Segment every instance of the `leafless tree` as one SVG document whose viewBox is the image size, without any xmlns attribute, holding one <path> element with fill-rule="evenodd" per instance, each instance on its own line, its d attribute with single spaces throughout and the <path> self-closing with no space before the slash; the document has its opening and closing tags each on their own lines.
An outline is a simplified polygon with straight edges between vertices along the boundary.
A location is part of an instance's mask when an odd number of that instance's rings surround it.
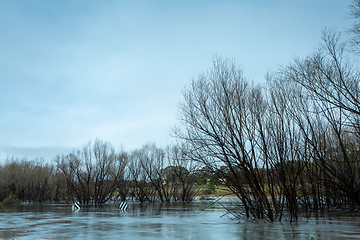
<svg viewBox="0 0 360 240">
<path fill-rule="evenodd" d="M 170 191 L 171 196 L 174 201 L 181 201 L 185 202 L 188 201 L 192 201 L 196 193 L 195 189 L 196 177 L 197 172 L 199 167 L 197 163 L 192 159 L 187 157 L 187 146 L 182 144 L 183 145 L 177 145 L 169 146 L 166 150 L 167 155 L 169 162 L 169 166 L 162 171 L 163 178 L 166 183 L 167 187 Z"/>
<path fill-rule="evenodd" d="M 360 73 L 355 63 L 354 58 L 350 56 L 351 53 L 346 51 L 346 43 L 341 41 L 341 35 L 331 30 L 325 30 L 322 37 L 323 43 L 319 49 L 313 54 L 304 59 L 296 58 L 293 63 L 283 69 L 283 73 L 286 79 L 293 81 L 303 88 L 307 90 L 312 98 L 317 100 L 322 104 L 328 104 L 328 108 L 332 107 L 336 107 L 342 110 L 342 118 L 347 121 L 346 124 L 355 128 L 354 131 L 357 131 L 360 112 Z"/>
<path fill-rule="evenodd" d="M 194 172 L 196 168 L 195 164 L 191 161 L 185 160 L 185 155 L 181 148 L 177 146 L 170 146 L 165 149 L 159 148 L 153 143 L 149 143 L 144 145 L 142 148 L 133 151 L 130 155 L 130 161 L 129 170 L 131 174 L 132 189 L 131 191 L 132 197 L 141 202 L 148 202 L 159 201 L 163 202 L 180 201 L 192 201 L 195 193 L 194 189 L 195 185 L 195 176 Z"/>
<path fill-rule="evenodd" d="M 354 58 L 346 51 L 345 44 L 340 41 L 340 35 L 331 31 L 325 31 L 323 35 L 323 44 L 318 51 L 302 60 L 298 58 L 290 65 L 282 69 L 279 79 L 281 79 L 281 85 L 292 85 L 294 90 L 289 110 L 293 120 L 298 124 L 307 143 L 311 145 L 313 156 L 312 170 L 316 164 L 316 178 L 326 191 L 320 188 L 319 195 L 329 197 L 327 203 L 336 202 L 339 197 L 359 206 L 360 200 L 359 163 L 359 153 L 358 149 L 359 137 L 359 125 L 360 107 L 359 100 L 360 92 L 359 85 L 360 81 L 358 68 L 354 64 Z"/>
<path fill-rule="evenodd" d="M 151 202 L 156 201 L 157 196 L 163 201 L 164 201 L 161 182 L 159 178 L 161 166 L 158 166 L 158 164 L 163 165 L 164 155 L 162 150 L 157 148 L 155 144 L 146 144 L 140 149 L 134 150 L 130 155 L 130 164 L 129 169 L 132 182 L 132 197 L 141 202 Z"/>
<path fill-rule="evenodd" d="M 116 153 L 114 148 L 108 143 L 97 139 L 93 144 L 89 143 L 83 147 L 83 149 L 64 156 L 57 156 L 56 161 L 58 167 L 65 176 L 70 196 L 77 198 L 82 203 L 87 204 L 91 203 L 98 204 L 103 204 L 108 201 L 111 197 L 119 195 L 118 189 L 126 181 L 125 176 L 125 170 L 127 162 L 127 155 L 124 153 Z"/>
<path fill-rule="evenodd" d="M 213 169 L 220 169 L 223 165 L 228 169 L 232 177 L 228 186 L 240 198 L 246 217 L 264 218 L 273 221 L 275 217 L 271 203 L 266 195 L 266 187 L 264 175 L 264 163 L 259 146 L 262 137 L 259 131 L 259 122 L 266 110 L 266 106 L 261 88 L 251 86 L 245 79 L 241 70 L 233 61 L 217 58 L 212 69 L 207 73 L 200 75 L 198 79 L 192 81 L 189 87 L 183 91 L 184 101 L 180 106 L 178 117 L 182 127 L 174 130 L 177 137 L 189 144 L 189 152 L 192 158 Z M 238 177 L 240 171 L 246 179 L 246 185 Z"/>
</svg>

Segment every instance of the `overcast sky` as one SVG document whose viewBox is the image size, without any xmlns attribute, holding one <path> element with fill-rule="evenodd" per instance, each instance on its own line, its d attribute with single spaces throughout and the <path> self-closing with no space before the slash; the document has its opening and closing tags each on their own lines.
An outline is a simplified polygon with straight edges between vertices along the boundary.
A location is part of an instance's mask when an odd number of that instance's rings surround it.
<svg viewBox="0 0 360 240">
<path fill-rule="evenodd" d="M 256 83 L 264 82 L 264 75 L 269 71 L 275 71 L 280 65 L 289 63 L 294 56 L 303 56 L 314 50 L 319 44 L 322 30 L 326 27 L 335 27 L 342 31 L 353 22 L 346 17 L 351 0 L 277 0 L 197 1 L 153 0 L 135 1 L 43 0 L 0 0 L 0 160 L 13 156 L 31 159 L 42 157 L 49 161 L 58 154 L 66 154 L 97 138 L 110 142 L 116 149 L 122 145 L 128 152 L 148 142 L 154 142 L 160 147 L 174 141 L 169 134 L 170 128 L 176 124 L 177 107 L 182 98 L 181 92 L 191 79 L 210 68 L 215 55 L 233 58 L 241 65 L 247 78 Z"/>
</svg>

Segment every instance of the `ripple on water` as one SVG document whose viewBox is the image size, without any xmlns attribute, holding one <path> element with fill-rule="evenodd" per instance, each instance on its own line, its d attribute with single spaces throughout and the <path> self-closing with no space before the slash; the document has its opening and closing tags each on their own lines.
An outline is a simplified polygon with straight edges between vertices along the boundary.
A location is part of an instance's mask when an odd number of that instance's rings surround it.
<svg viewBox="0 0 360 240">
<path fill-rule="evenodd" d="M 121 212 L 112 205 L 102 207 L 84 206 L 77 212 L 73 212 L 70 205 L 44 205 L 40 206 L 28 204 L 17 210 L 0 212 L 0 238 L 5 239 L 104 239 L 109 238 L 133 239 L 137 238 L 146 239 L 217 239 L 291 239 L 295 238 L 302 239 L 312 236 L 323 239 L 360 239 L 360 223 L 359 218 L 343 217 L 313 218 L 292 224 L 286 223 L 272 223 L 262 222 L 256 223 L 241 221 L 240 225 L 237 221 L 231 220 L 227 217 L 220 217 L 225 213 L 221 204 L 214 204 L 208 209 L 209 202 L 198 202 L 184 204 L 180 203 L 164 204 L 145 204 L 131 203 L 127 212 Z M 233 204 L 229 200 L 222 204 Z"/>
</svg>

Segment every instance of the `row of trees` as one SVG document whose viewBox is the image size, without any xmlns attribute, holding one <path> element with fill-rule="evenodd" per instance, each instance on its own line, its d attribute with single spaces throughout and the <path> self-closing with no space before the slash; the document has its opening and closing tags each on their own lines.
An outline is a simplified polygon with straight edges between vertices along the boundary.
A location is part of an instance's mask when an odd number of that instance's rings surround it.
<svg viewBox="0 0 360 240">
<path fill-rule="evenodd" d="M 242 71 L 233 60 L 216 58 L 212 69 L 193 80 L 183 93 L 184 100 L 180 107 L 179 116 L 180 125 L 174 132 L 177 137 L 188 144 L 188 157 L 213 169 L 228 168 L 228 186 L 239 199 L 243 210 L 237 214 L 258 219 L 266 219 L 270 221 L 282 220 L 285 215 L 291 221 L 298 218 L 300 212 L 308 211 L 323 212 L 337 208 L 349 210 L 360 207 L 360 72 L 358 66 L 357 57 L 352 48 L 347 48 L 346 42 L 341 42 L 341 35 L 332 30 L 326 30 L 323 34 L 322 44 L 316 52 L 302 59 L 298 58 L 291 64 L 281 68 L 277 73 L 267 74 L 267 86 L 255 86 L 246 80 Z M 360 1 L 355 1 L 354 9 L 360 10 Z"/>
<path fill-rule="evenodd" d="M 0 202 L 8 196 L 13 194 L 23 201 L 30 201 L 43 202 L 51 199 L 55 201 L 58 200 L 64 196 L 64 191 L 62 183 L 64 179 L 62 175 L 58 173 L 52 165 L 43 163 L 43 161 L 30 161 L 24 160 L 20 161 L 12 158 L 13 159 L 7 159 L 7 163 L 0 167 Z"/>
<path fill-rule="evenodd" d="M 92 145 L 91 141 L 81 149 L 66 155 L 57 156 L 53 164 L 45 164 L 41 161 L 32 161 L 12 159 L 8 159 L 6 164 L 0 167 L 0 201 L 10 195 L 15 194 L 20 200 L 40 202 L 49 201 L 57 202 L 78 200 L 83 204 L 103 204 L 112 199 L 117 198 L 125 200 L 130 198 L 141 202 L 166 201 L 191 201 L 195 194 L 195 182 L 197 178 L 196 172 L 198 169 L 193 161 L 188 161 L 182 149 L 176 146 L 169 147 L 165 149 L 158 148 L 153 144 L 144 145 L 141 149 L 128 153 L 121 151 L 117 152 L 111 144 L 97 139 Z"/>
</svg>

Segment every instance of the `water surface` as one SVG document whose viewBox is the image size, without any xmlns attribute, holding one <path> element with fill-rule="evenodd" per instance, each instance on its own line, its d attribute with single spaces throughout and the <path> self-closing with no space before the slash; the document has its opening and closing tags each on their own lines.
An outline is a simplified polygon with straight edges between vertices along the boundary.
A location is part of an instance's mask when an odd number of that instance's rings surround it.
<svg viewBox="0 0 360 240">
<path fill-rule="evenodd" d="M 295 224 L 283 223 L 254 222 L 233 220 L 227 216 L 223 216 L 226 212 L 222 206 L 230 206 L 229 199 L 225 199 L 211 205 L 209 201 L 197 201 L 190 203 L 158 203 L 150 204 L 130 203 L 127 212 L 119 211 L 113 203 L 102 207 L 88 206 L 82 206 L 80 210 L 76 212 L 72 211 L 71 205 L 63 204 L 25 204 L 15 207 L 0 209 L 0 239 L 6 239 L 127 239 L 225 239 L 274 239 L 278 240 L 283 239 L 290 240 L 294 238 L 302 240 L 311 236 L 324 240 L 341 239 L 360 239 L 360 219 L 355 217 L 343 216 L 303 219 Z"/>
</svg>

